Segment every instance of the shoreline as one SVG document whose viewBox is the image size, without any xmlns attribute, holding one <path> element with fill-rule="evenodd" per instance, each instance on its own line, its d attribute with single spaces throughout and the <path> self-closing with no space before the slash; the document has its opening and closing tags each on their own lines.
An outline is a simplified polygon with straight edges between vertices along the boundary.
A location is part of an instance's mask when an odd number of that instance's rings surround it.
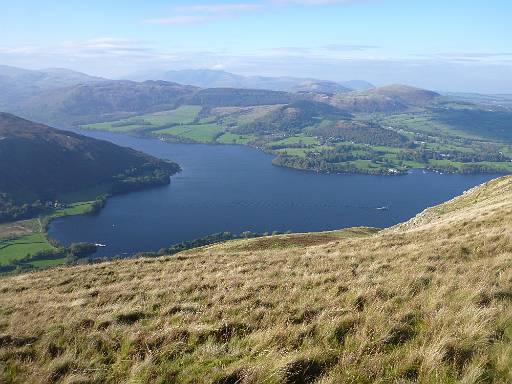
<svg viewBox="0 0 512 384">
<path fill-rule="evenodd" d="M 415 167 L 406 165 L 401 167 L 377 168 L 360 169 L 349 161 L 335 164 L 346 164 L 347 169 L 339 169 L 327 170 L 316 168 L 307 168 L 296 166 L 276 163 L 283 159 L 288 158 L 294 161 L 301 158 L 297 156 L 289 155 L 278 152 L 275 150 L 265 148 L 257 145 L 240 143 L 203 142 L 184 139 L 177 136 L 157 136 L 149 134 L 145 131 L 139 132 L 121 132 L 99 129 L 92 129 L 80 126 L 71 128 L 69 130 L 80 132 L 100 132 L 143 139 L 156 140 L 166 143 L 172 143 L 188 145 L 209 145 L 216 146 L 233 145 L 246 147 L 255 149 L 263 153 L 274 156 L 272 163 L 273 166 L 315 173 L 330 174 L 345 174 L 379 176 L 402 176 L 407 175 L 410 170 L 424 170 L 430 172 L 442 174 L 479 175 L 507 175 L 512 173 L 503 170 L 493 169 L 475 171 L 470 169 L 466 172 L 454 166 L 439 167 L 424 163 L 422 167 Z M 461 164 L 470 166 L 475 163 L 461 163 Z"/>
<path fill-rule="evenodd" d="M 68 263 L 60 258 L 56 259 L 51 257 L 39 259 L 34 259 L 39 252 L 45 251 L 50 252 L 66 248 L 55 239 L 49 236 L 48 231 L 50 224 L 57 219 L 73 216 L 93 214 L 99 213 L 107 203 L 109 198 L 116 196 L 122 195 L 153 188 L 166 186 L 170 184 L 172 176 L 181 172 L 181 166 L 177 171 L 169 173 L 169 177 L 167 182 L 158 184 L 150 183 L 144 186 L 129 190 L 123 190 L 98 196 L 94 200 L 74 202 L 53 212 L 44 213 L 35 217 L 0 224 L 0 276 L 12 273 L 20 268 L 30 270 L 44 269 L 44 267 L 37 267 L 37 264 L 49 263 L 46 267 L 51 267 L 59 265 L 65 265 Z M 2 259 L 7 253 L 7 248 L 12 247 L 16 247 L 16 243 L 25 238 L 36 237 L 38 249 L 35 253 L 28 253 L 24 256 L 21 256 L 21 250 L 13 257 L 9 258 L 6 263 L 2 263 Z M 18 228 L 25 233 L 18 235 L 12 235 L 2 236 L 2 231 L 9 233 L 9 228 Z M 35 265 L 34 261 L 40 261 Z M 4 254 L 1 251 L 5 249 Z M 12 249 L 8 250 L 12 253 Z"/>
</svg>

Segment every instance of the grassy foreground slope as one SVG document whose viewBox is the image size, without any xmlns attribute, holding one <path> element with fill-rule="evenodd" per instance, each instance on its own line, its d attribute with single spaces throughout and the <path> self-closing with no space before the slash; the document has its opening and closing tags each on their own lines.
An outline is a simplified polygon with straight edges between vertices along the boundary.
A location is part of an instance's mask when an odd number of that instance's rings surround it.
<svg viewBox="0 0 512 384">
<path fill-rule="evenodd" d="M 42 271 L 0 280 L 0 358 L 3 382 L 144 383 L 202 382 L 217 383 L 385 383 L 396 382 L 449 383 L 512 382 L 512 177 L 504 177 L 482 185 L 449 202 L 430 209 L 406 223 L 380 231 L 361 227 L 330 233 L 289 235 L 234 241 L 155 259 L 136 259 Z"/>
</svg>

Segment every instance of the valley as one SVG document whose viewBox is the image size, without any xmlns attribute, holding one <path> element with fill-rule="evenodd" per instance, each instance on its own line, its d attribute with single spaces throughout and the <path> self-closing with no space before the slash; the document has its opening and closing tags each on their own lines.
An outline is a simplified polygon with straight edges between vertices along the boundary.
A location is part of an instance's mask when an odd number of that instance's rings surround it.
<svg viewBox="0 0 512 384">
<path fill-rule="evenodd" d="M 360 92 L 355 95 L 346 94 L 333 96 L 325 103 L 312 100 L 301 100 L 288 104 L 261 105 L 248 107 L 184 105 L 174 110 L 138 115 L 119 120 L 83 125 L 83 129 L 104 130 L 148 137 L 155 137 L 168 142 L 249 145 L 275 155 L 274 165 L 321 172 L 397 175 L 406 173 L 408 169 L 418 168 L 447 173 L 512 173 L 511 119 L 512 112 L 507 109 L 490 111 L 479 105 L 463 104 L 435 95 L 426 94 L 427 100 L 421 100 L 421 105 L 416 105 L 415 97 L 425 97 L 420 90 L 404 87 L 396 87 L 386 92 L 386 96 L 382 97 L 381 90 Z M 362 98 L 357 107 L 346 108 L 347 100 L 342 97 Z M 376 106 L 368 98 L 377 100 L 385 105 Z M 372 112 L 363 110 L 368 108 L 377 108 Z M 318 99 L 318 95 L 310 96 L 306 98 Z"/>
<path fill-rule="evenodd" d="M 253 164 L 253 158 L 271 162 L 274 166 L 326 174 L 389 176 L 405 175 L 414 172 L 475 175 L 470 179 L 457 181 L 438 196 L 445 199 L 495 175 L 512 172 L 511 121 L 512 111 L 503 96 L 443 95 L 432 91 L 400 85 L 377 87 L 355 81 L 356 90 L 344 85 L 314 80 L 282 79 L 289 86 L 271 89 L 205 88 L 159 80 L 136 81 L 104 79 L 66 70 L 29 71 L 10 67 L 0 67 L 0 82 L 4 86 L 2 108 L 39 122 L 67 129 L 78 129 L 91 136 L 104 132 L 117 135 L 105 138 L 124 145 L 118 134 L 152 143 L 157 140 L 165 146 L 186 145 L 185 151 L 201 160 L 204 156 L 189 145 L 238 145 L 254 148 L 264 153 L 262 157 L 247 153 L 232 159 L 250 174 L 248 184 L 258 179 L 259 166 Z M 359 222 L 363 225 L 387 226 L 406 218 L 428 205 L 439 201 L 422 196 L 412 205 L 406 204 L 383 221 L 374 214 L 365 216 L 365 220 L 334 220 L 320 223 L 314 214 L 309 225 L 297 225 L 285 211 L 282 222 L 267 223 L 256 217 L 249 221 L 220 222 L 196 230 L 193 223 L 184 228 L 175 227 L 166 216 L 161 220 L 175 232 L 173 237 L 145 235 L 147 241 L 136 240 L 137 244 L 123 247 L 112 234 L 103 239 L 97 234 L 88 232 L 100 222 L 84 224 L 91 227 L 67 227 L 72 220 L 85 223 L 96 219 L 92 216 L 57 220 L 49 225 L 56 217 L 88 212 L 104 206 L 105 196 L 168 184 L 169 177 L 180 169 L 172 160 L 178 153 L 135 142 L 126 145 L 154 154 L 155 158 L 116 148 L 105 142 L 95 142 L 2 112 L 0 120 L 0 175 L 3 179 L 0 197 L 0 221 L 4 223 L 0 258 L 4 269 L 8 271 L 66 262 L 60 243 L 67 247 L 80 242 L 111 244 L 107 249 L 96 249 L 99 256 L 126 255 L 168 247 L 228 230 L 236 235 L 248 230 L 258 233 L 293 231 L 314 231 L 344 227 Z M 392 200 L 372 197 L 356 204 L 387 207 Z M 210 176 L 224 180 L 232 175 L 219 176 L 219 168 L 226 164 L 210 169 Z M 151 211 L 151 196 L 149 202 L 130 202 L 140 208 Z M 323 190 L 331 181 L 314 179 L 318 190 Z M 252 78 L 253 84 L 265 84 L 274 80 Z M 209 208 L 197 213 L 200 218 L 211 212 Z M 80 228 L 80 234 L 69 232 L 65 228 Z M 424 184 L 429 177 L 416 175 Z M 352 189 L 358 190 L 359 181 L 355 180 Z M 227 201 L 233 204 L 233 196 L 227 195 Z M 170 212 L 181 212 L 181 208 L 174 207 Z M 206 185 L 202 189 L 218 193 Z M 310 214 L 307 209 L 296 214 Z M 401 182 L 391 182 L 398 188 Z"/>
<path fill-rule="evenodd" d="M 276 232 L 310 232 L 332 230 L 355 226 L 387 227 L 408 219 L 427 207 L 447 200 L 497 176 L 492 174 L 442 174 L 415 169 L 403 177 L 375 176 L 360 174 L 331 174 L 301 171 L 272 165 L 273 155 L 245 145 L 222 145 L 169 143 L 153 138 L 133 136 L 102 131 L 79 131 L 79 133 L 141 151 L 157 157 L 172 159 L 181 165 L 182 171 L 174 176 L 170 185 L 112 197 L 98 214 L 60 218 L 50 223 L 48 235 L 66 247 L 78 242 L 102 243 L 108 246 L 97 250 L 96 257 L 108 257 L 116 255 L 123 257 L 139 253 L 159 252 L 183 241 L 189 241 L 213 234 L 227 232 L 238 235 L 246 231 L 262 234 Z"/>
<path fill-rule="evenodd" d="M 512 1 L 301 0 L 47 1 L 2 1 L 0 56 L 0 384 L 512 384 L 512 22 Z"/>
</svg>

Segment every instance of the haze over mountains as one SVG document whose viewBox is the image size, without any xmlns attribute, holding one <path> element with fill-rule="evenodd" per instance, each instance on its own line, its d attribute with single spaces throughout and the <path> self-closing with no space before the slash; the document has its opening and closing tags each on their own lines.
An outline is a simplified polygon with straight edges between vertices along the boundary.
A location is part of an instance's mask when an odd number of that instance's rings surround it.
<svg viewBox="0 0 512 384">
<path fill-rule="evenodd" d="M 101 78 L 88 75 L 83 73 L 61 68 L 54 68 L 39 70 L 31 70 L 2 65 L 0 65 L 0 108 L 6 106 L 23 101 L 27 98 L 40 94 L 48 90 L 71 86 L 82 83 L 93 83 L 105 80 Z"/>
<path fill-rule="evenodd" d="M 339 82 L 307 78 L 285 77 L 249 76 L 243 76 L 220 70 L 202 69 L 194 69 L 192 70 L 144 71 L 128 76 L 129 79 L 137 81 L 154 80 L 162 80 L 197 86 L 204 88 L 215 88 L 217 87 L 265 89 L 290 92 L 313 91 L 328 93 L 348 92 L 354 90 L 367 90 L 375 87 L 374 85 L 362 80 L 354 80 Z"/>
<path fill-rule="evenodd" d="M 169 71 L 151 76 L 158 80 L 146 80 L 142 82 L 104 79 L 65 69 L 28 70 L 0 65 L 0 110 L 12 113 L 37 121 L 62 127 L 120 118 L 135 114 L 173 109 L 186 103 L 206 107 L 240 106 L 284 104 L 302 99 L 327 103 L 341 108 L 367 111 L 392 109 L 396 110 L 403 109 L 408 102 L 404 97 L 408 92 L 416 93 L 413 88 L 403 86 L 379 89 L 363 81 L 354 81 L 343 84 L 320 80 L 291 78 L 247 77 L 232 74 L 222 71 L 205 70 Z M 348 89 L 347 84 L 359 90 Z"/>
</svg>

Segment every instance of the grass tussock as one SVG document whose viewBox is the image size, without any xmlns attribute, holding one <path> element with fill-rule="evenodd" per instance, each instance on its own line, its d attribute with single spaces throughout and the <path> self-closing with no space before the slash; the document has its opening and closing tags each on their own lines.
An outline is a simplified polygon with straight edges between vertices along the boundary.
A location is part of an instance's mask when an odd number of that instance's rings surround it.
<svg viewBox="0 0 512 384">
<path fill-rule="evenodd" d="M 505 383 L 512 382 L 512 178 L 506 177 L 488 183 L 438 207 L 434 207 L 406 223 L 380 232 L 361 229 L 314 235 L 290 235 L 230 242 L 157 259 L 138 259 L 54 269 L 0 280 L 0 382 L 10 383 L 242 383 Z"/>
</svg>

